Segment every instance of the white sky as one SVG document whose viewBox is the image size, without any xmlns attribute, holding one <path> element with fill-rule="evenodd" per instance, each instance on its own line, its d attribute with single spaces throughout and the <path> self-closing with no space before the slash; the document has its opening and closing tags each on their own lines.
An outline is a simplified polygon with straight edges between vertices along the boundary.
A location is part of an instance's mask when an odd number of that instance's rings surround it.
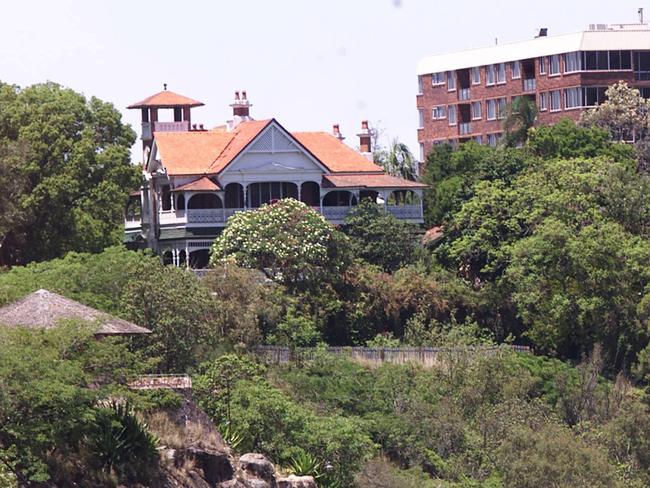
<svg viewBox="0 0 650 488">
<path fill-rule="evenodd" d="M 161 90 L 165 81 L 169 89 L 204 102 L 206 106 L 193 110 L 193 121 L 210 127 L 221 124 L 232 114 L 229 106 L 235 90 L 246 89 L 253 106 L 250 114 L 257 119 L 274 117 L 290 131 L 319 130 L 330 131 L 333 123 L 339 122 L 347 143 L 356 147 L 362 118 L 383 129 L 383 143 L 396 136 L 418 156 L 415 99 L 417 83 L 415 72 L 418 60 L 426 55 L 494 44 L 532 38 L 540 27 L 548 27 L 550 35 L 584 30 L 589 23 L 637 22 L 637 8 L 645 5 L 641 0 L 448 1 L 432 0 L 241 0 L 234 1 L 146 0 L 84 1 L 64 0 L 0 0 L 0 80 L 22 86 L 50 80 L 113 103 L 139 134 L 140 112 L 127 110 L 125 106 Z M 650 5 L 646 5 L 646 19 L 650 19 Z M 133 152 L 139 157 L 139 142 Z"/>
</svg>

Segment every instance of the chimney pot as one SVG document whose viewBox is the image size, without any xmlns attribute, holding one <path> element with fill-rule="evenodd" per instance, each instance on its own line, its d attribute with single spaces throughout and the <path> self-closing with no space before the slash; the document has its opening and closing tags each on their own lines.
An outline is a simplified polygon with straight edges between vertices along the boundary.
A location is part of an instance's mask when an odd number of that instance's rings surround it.
<svg viewBox="0 0 650 488">
<path fill-rule="evenodd" d="M 164 83 L 163 85 L 164 87 L 164 91 L 168 90 L 167 89 L 167 83 Z"/>
<path fill-rule="evenodd" d="M 362 130 L 368 130 L 368 122 L 367 120 L 363 120 L 361 123 Z"/>
<path fill-rule="evenodd" d="M 197 125 L 196 124 L 192 124 L 192 129 L 195 130 L 197 129 Z"/>
<path fill-rule="evenodd" d="M 240 96 L 239 91 L 235 91 L 235 100 L 239 100 L 240 98 Z"/>
<path fill-rule="evenodd" d="M 199 130 L 204 130 L 204 124 L 199 124 Z"/>
<path fill-rule="evenodd" d="M 247 93 L 244 89 L 242 92 L 242 96 L 243 100 L 247 100 Z"/>
</svg>

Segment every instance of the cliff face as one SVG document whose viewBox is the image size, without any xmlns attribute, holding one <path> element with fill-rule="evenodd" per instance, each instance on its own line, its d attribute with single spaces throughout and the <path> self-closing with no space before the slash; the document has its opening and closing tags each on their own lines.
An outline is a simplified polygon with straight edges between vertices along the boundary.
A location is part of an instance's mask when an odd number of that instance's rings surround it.
<svg viewBox="0 0 650 488">
<path fill-rule="evenodd" d="M 193 401 L 190 393 L 186 390 L 181 393 L 183 397 L 183 403 L 178 409 L 172 412 L 154 414 L 148 419 L 151 430 L 159 436 L 163 445 L 161 467 L 161 479 L 157 485 L 166 488 L 318 488 L 313 478 L 296 476 L 282 477 L 277 473 L 273 464 L 261 454 L 249 453 L 236 458 L 209 418 Z"/>
</svg>

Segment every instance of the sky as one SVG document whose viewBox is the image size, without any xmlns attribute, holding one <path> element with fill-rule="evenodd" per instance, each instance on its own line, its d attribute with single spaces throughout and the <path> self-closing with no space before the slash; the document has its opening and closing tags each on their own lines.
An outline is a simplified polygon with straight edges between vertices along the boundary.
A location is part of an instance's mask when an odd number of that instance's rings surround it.
<svg viewBox="0 0 650 488">
<path fill-rule="evenodd" d="M 192 110 L 192 121 L 210 127 L 223 124 L 233 114 L 229 105 L 236 90 L 246 90 L 252 103 L 251 116 L 257 119 L 274 117 L 289 131 L 331 131 L 333 123 L 339 123 L 347 144 L 358 146 L 357 133 L 364 118 L 381 131 L 380 143 L 385 145 L 395 138 L 406 143 L 417 157 L 416 64 L 424 56 L 476 47 L 528 39 L 534 36 L 540 27 L 547 27 L 550 35 L 581 31 L 591 23 L 637 22 L 637 8 L 646 6 L 646 18 L 650 19 L 650 4 L 629 0 L 461 1 L 419 0 L 242 0 L 232 1 L 102 0 L 0 0 L 0 81 L 25 86 L 49 80 L 112 103 L 139 134 L 140 112 L 125 107 L 161 90 L 166 82 L 169 90 L 203 101 L 205 106 Z M 140 144 L 134 145 L 134 159 L 140 159 Z"/>
</svg>

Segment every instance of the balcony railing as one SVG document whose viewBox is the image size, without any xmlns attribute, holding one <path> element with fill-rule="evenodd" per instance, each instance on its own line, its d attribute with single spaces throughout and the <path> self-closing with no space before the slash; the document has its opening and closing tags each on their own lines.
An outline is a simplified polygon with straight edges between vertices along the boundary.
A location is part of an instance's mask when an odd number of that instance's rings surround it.
<svg viewBox="0 0 650 488">
<path fill-rule="evenodd" d="M 225 222 L 226 218 L 225 213 L 225 209 L 220 208 L 218 209 L 187 209 L 187 222 L 191 223 Z"/>
<path fill-rule="evenodd" d="M 461 88 L 458 92 L 458 99 L 462 101 L 471 99 L 471 95 L 470 88 Z"/>
<path fill-rule="evenodd" d="M 184 132 L 189 131 L 189 121 L 165 122 L 156 121 L 158 122 L 154 122 L 154 132 Z"/>
<path fill-rule="evenodd" d="M 524 79 L 523 82 L 523 91 L 526 92 L 531 92 L 536 90 L 536 79 L 532 78 L 533 79 Z"/>
<path fill-rule="evenodd" d="M 472 131 L 472 124 L 468 122 L 464 123 L 459 124 L 459 131 L 460 135 L 467 135 L 471 133 Z"/>
<path fill-rule="evenodd" d="M 340 221 L 344 220 L 347 215 L 353 207 L 347 206 L 333 206 L 329 207 L 322 207 L 322 214 L 326 219 L 336 221 Z"/>
<path fill-rule="evenodd" d="M 389 205 L 386 207 L 388 211 L 398 219 L 414 220 L 418 220 L 423 219 L 422 206 L 418 204 L 414 205 Z"/>
</svg>

